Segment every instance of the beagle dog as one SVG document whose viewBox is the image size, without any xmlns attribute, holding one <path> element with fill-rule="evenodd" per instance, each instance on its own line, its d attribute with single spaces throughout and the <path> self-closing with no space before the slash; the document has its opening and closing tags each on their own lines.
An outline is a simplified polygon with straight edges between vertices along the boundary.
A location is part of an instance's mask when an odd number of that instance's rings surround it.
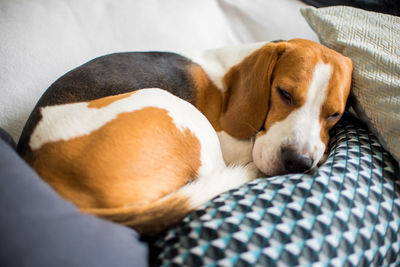
<svg viewBox="0 0 400 267">
<path fill-rule="evenodd" d="M 21 135 L 17 150 L 31 166 L 62 196 L 77 205 L 81 211 L 99 216 L 132 227 L 144 235 L 153 235 L 180 221 L 187 213 L 221 193 L 257 177 L 310 171 L 321 162 L 329 140 L 329 131 L 340 118 L 344 111 L 351 84 L 352 63 L 350 59 L 318 43 L 301 39 L 265 44 L 239 60 L 235 65 L 226 64 L 223 75 L 218 76 L 185 57 L 176 54 L 159 52 L 118 53 L 97 58 L 69 72 L 52 84 L 37 103 Z"/>
</svg>

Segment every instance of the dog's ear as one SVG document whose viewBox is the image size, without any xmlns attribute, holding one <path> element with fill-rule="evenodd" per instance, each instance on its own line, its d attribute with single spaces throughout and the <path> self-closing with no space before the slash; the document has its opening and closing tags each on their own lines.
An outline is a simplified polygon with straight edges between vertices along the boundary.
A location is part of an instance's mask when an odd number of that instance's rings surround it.
<svg viewBox="0 0 400 267">
<path fill-rule="evenodd" d="M 220 118 L 221 128 L 232 136 L 241 139 L 246 139 L 252 137 L 260 130 L 267 115 L 269 107 L 269 103 L 271 82 L 271 77 L 276 63 L 280 55 L 285 51 L 287 42 L 280 42 L 278 43 L 270 43 L 260 48 L 245 58 L 239 63 L 231 68 L 225 75 L 223 79 L 224 85 L 226 90 L 223 99 L 223 110 Z"/>
</svg>

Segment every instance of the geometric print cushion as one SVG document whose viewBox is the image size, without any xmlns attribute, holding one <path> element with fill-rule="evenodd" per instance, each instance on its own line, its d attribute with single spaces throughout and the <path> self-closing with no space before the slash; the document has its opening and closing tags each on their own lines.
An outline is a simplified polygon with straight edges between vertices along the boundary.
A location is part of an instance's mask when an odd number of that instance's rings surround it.
<svg viewBox="0 0 400 267">
<path fill-rule="evenodd" d="M 346 114 L 331 133 L 330 152 L 328 160 L 312 174 L 287 175 L 254 180 L 236 189 L 224 193 L 207 203 L 202 208 L 191 213 L 179 224 L 159 236 L 153 244 L 153 252 L 152 259 L 155 266 L 302 266 L 310 264 L 317 266 L 400 266 L 400 196 L 399 181 L 400 177 L 397 163 L 382 147 L 376 137 L 362 124 L 351 115 Z"/>
</svg>

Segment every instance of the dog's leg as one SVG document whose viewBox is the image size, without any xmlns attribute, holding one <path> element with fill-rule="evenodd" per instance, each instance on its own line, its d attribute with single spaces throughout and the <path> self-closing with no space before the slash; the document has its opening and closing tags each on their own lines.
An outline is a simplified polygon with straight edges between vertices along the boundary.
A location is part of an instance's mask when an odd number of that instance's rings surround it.
<svg viewBox="0 0 400 267">
<path fill-rule="evenodd" d="M 240 140 L 233 137 L 223 131 L 217 133 L 220 142 L 224 160 L 227 165 L 245 165 L 253 161 L 252 158 L 252 144 L 251 140 Z"/>
</svg>

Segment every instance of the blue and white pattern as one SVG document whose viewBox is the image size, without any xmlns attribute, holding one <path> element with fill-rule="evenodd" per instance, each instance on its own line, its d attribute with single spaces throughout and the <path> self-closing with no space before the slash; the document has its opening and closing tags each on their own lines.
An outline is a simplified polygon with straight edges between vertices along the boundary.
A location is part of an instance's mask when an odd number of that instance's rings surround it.
<svg viewBox="0 0 400 267">
<path fill-rule="evenodd" d="M 160 236 L 154 244 L 156 266 L 311 266 L 400 266 L 400 194 L 398 165 L 366 128 L 351 116 L 347 114 L 332 131 L 329 159 L 312 175 L 304 174 L 280 176 L 266 179 L 257 179 L 239 188 L 225 193 L 206 204 L 203 208 L 188 215 L 183 222 Z"/>
</svg>

